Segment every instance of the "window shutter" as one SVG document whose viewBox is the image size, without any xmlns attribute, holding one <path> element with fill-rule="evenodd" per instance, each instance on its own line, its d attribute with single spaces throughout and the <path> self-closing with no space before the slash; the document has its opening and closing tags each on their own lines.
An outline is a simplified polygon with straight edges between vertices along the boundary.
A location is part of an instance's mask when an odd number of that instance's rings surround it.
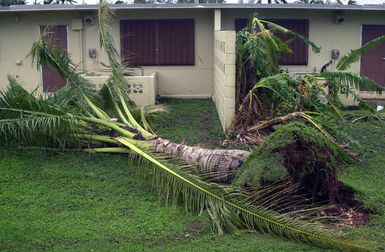
<svg viewBox="0 0 385 252">
<path fill-rule="evenodd" d="M 121 40 L 121 54 L 124 63 L 130 65 L 141 65 L 145 66 L 158 65 L 195 65 L 195 37 L 194 20 L 186 19 L 182 20 L 123 20 L 120 22 Z"/>
<path fill-rule="evenodd" d="M 295 39 L 290 42 L 289 46 L 293 53 L 282 53 L 281 56 L 280 63 L 283 65 L 307 65 L 308 61 L 308 45 L 303 41 L 299 39 Z M 308 38 L 309 36 L 309 20 L 288 20 L 278 19 L 276 20 L 270 20 L 273 22 L 288 29 L 304 36 Z M 282 34 L 277 35 L 284 41 L 287 41 L 293 39 L 293 37 L 288 35 Z"/>
<path fill-rule="evenodd" d="M 152 65 L 156 64 L 157 60 L 156 55 L 156 22 L 148 20 L 123 20 L 120 22 L 121 40 L 121 54 L 124 64 L 133 66 L 140 65 Z"/>
<path fill-rule="evenodd" d="M 158 39 L 159 61 L 159 65 L 194 65 L 195 60 L 194 21 L 192 20 L 168 20 L 164 21 L 158 21 Z"/>
<path fill-rule="evenodd" d="M 294 40 L 290 42 L 290 47 L 293 53 L 282 53 L 281 55 L 280 64 L 285 65 L 307 65 L 308 61 L 308 45 L 303 41 L 298 39 L 294 39 Z M 300 34 L 306 37 L 309 37 L 309 20 L 287 19 L 270 19 L 269 21 L 273 22 L 288 29 Z M 248 25 L 248 19 L 235 19 L 235 28 L 236 32 L 241 30 Z M 284 34 L 277 34 L 282 40 L 286 41 L 292 39 L 292 37 Z"/>
</svg>

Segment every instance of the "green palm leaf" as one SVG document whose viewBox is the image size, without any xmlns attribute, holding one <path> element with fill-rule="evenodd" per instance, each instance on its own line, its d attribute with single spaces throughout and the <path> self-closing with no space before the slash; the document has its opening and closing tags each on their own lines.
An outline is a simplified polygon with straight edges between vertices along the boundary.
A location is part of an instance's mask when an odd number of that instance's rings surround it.
<svg viewBox="0 0 385 252">
<path fill-rule="evenodd" d="M 312 49 L 315 53 L 319 53 L 321 49 L 321 48 L 317 46 L 314 42 L 310 41 L 309 39 L 302 35 L 292 31 L 286 28 L 269 21 L 265 20 L 260 20 L 260 22 L 267 25 L 271 28 L 279 32 L 280 33 L 289 35 L 293 37 L 304 41 L 305 43 L 310 45 Z"/>
<path fill-rule="evenodd" d="M 70 114 L 62 113 L 59 110 L 55 115 L 53 112 L 47 113 L 17 109 L 0 108 L 0 113 L 8 112 L 19 116 L 15 118 L 0 119 L 0 144 L 4 146 L 15 145 L 22 145 L 66 148 L 68 144 L 72 144 L 77 140 L 73 138 L 73 134 L 79 131 L 81 122 L 78 118 Z"/>
<path fill-rule="evenodd" d="M 361 56 L 384 41 L 385 41 L 385 35 L 384 35 L 370 41 L 361 47 L 350 51 L 349 54 L 345 55 L 341 58 L 337 64 L 337 70 L 344 71 L 342 70 L 347 70 L 351 65 L 359 60 Z"/>
<path fill-rule="evenodd" d="M 79 131 L 80 128 L 84 126 L 77 116 L 82 114 L 81 110 L 76 105 L 66 104 L 56 104 L 56 98 L 52 96 L 47 97 L 37 96 L 36 91 L 29 92 L 19 85 L 14 78 L 9 76 L 9 85 L 7 89 L 0 92 L 0 140 L 2 145 L 22 144 L 43 146 L 48 147 L 52 146 L 57 147 L 64 148 L 65 144 L 72 142 L 74 139 L 72 134 Z"/>
<path fill-rule="evenodd" d="M 351 87 L 354 87 L 355 89 L 359 89 L 363 87 L 367 87 L 377 92 L 381 93 L 384 89 L 384 88 L 380 86 L 374 81 L 366 77 L 353 72 L 338 71 L 335 71 L 331 72 L 325 72 L 320 75 L 325 78 L 325 79 L 333 84 L 337 87 L 339 87 L 339 91 L 350 90 Z"/>
</svg>

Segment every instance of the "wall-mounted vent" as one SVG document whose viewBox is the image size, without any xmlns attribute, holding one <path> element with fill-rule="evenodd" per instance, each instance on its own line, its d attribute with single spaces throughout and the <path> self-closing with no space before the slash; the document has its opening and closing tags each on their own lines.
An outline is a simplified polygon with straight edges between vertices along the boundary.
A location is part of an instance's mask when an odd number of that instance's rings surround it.
<svg viewBox="0 0 385 252">
<path fill-rule="evenodd" d="M 94 17 L 88 16 L 86 17 L 84 17 L 83 20 L 84 24 L 87 25 L 93 25 L 95 24 L 95 20 Z"/>
<path fill-rule="evenodd" d="M 343 12 L 337 11 L 333 13 L 333 19 L 336 24 L 342 24 L 345 20 L 346 18 Z"/>
</svg>

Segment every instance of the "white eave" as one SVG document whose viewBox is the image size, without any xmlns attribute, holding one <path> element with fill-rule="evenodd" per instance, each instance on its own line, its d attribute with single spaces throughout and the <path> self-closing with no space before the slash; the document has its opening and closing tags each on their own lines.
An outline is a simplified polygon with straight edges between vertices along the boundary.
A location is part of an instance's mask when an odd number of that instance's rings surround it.
<svg viewBox="0 0 385 252">
<path fill-rule="evenodd" d="M 366 5 L 349 5 L 327 4 L 233 4 L 228 3 L 224 4 L 118 4 L 112 5 L 112 8 L 117 10 L 140 9 L 282 9 L 305 10 L 325 10 L 358 11 L 385 11 L 385 4 L 373 5 L 370 4 Z M 98 9 L 98 5 L 87 5 L 65 4 L 53 4 L 49 5 L 15 5 L 7 7 L 0 7 L 0 12 L 27 12 L 56 11 L 95 11 Z"/>
</svg>

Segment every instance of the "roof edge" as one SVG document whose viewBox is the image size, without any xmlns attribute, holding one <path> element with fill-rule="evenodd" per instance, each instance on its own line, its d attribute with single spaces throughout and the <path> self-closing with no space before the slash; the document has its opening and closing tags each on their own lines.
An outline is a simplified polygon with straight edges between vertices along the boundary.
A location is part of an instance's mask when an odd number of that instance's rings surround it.
<svg viewBox="0 0 385 252">
<path fill-rule="evenodd" d="M 385 11 L 385 4 L 348 5 L 328 4 L 240 4 L 236 3 L 218 4 L 213 3 L 213 4 L 208 3 L 204 4 L 190 4 L 187 3 L 183 4 L 120 4 L 112 5 L 112 8 L 116 10 L 137 9 L 295 9 L 302 10 L 306 9 L 311 10 L 344 10 L 348 11 L 353 10 L 370 11 L 374 10 L 381 11 Z M 0 7 L 0 12 L 28 12 L 51 11 L 94 11 L 98 9 L 98 5 L 95 4 L 91 5 L 77 5 L 73 4 L 69 5 L 58 4 L 56 5 L 15 5 L 7 7 Z"/>
</svg>

